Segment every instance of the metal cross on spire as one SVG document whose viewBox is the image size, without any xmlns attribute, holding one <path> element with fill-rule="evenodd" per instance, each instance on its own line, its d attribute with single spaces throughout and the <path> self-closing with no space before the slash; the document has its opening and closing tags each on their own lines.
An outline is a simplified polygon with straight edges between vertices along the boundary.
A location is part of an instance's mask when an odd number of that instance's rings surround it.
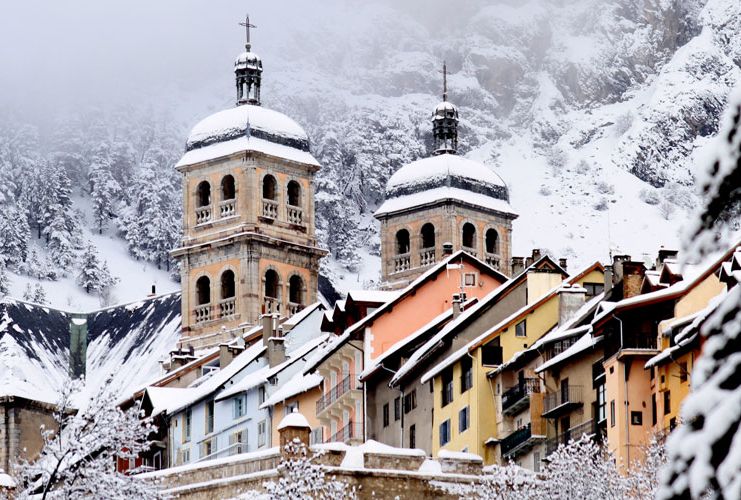
<svg viewBox="0 0 741 500">
<path fill-rule="evenodd" d="M 443 68 L 442 72 L 443 76 L 443 101 L 446 102 L 447 100 L 447 70 L 446 63 L 444 60 L 443 64 Z"/>
<path fill-rule="evenodd" d="M 240 22 L 239 25 L 244 26 L 246 31 L 246 43 L 245 47 L 248 52 L 251 50 L 250 33 L 250 28 L 256 28 L 257 26 L 250 23 L 249 15 L 248 14 L 245 16 L 245 20 L 244 22 Z"/>
</svg>

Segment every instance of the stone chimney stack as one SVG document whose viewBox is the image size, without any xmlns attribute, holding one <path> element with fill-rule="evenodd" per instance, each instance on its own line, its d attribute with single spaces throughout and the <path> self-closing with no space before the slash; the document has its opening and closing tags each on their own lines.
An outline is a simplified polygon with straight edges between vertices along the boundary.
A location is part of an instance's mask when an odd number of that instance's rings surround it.
<svg viewBox="0 0 741 500">
<path fill-rule="evenodd" d="M 623 298 L 629 298 L 641 294 L 641 287 L 646 271 L 645 265 L 641 262 L 629 261 L 622 262 L 622 270 L 623 294 Z"/>
<path fill-rule="evenodd" d="M 220 352 L 219 353 L 219 363 L 220 369 L 223 369 L 231 363 L 241 352 L 245 350 L 245 342 L 244 340 L 240 335 L 235 342 L 223 343 L 219 345 Z"/>
<path fill-rule="evenodd" d="M 613 269 L 612 265 L 604 265 L 604 292 L 606 296 L 609 293 L 613 287 L 614 279 L 613 273 Z"/>
<path fill-rule="evenodd" d="M 665 260 L 670 259 L 677 259 L 679 252 L 676 250 L 672 250 L 666 249 L 662 247 L 659 251 L 656 262 L 656 270 L 660 270 Z"/>
<path fill-rule="evenodd" d="M 464 300 L 458 292 L 453 295 L 452 301 L 453 319 L 457 318 L 460 314 L 463 308 L 463 302 Z"/>
<path fill-rule="evenodd" d="M 282 458 L 289 459 L 296 456 L 296 449 L 291 449 L 290 444 L 302 443 L 308 447 L 310 438 L 311 428 L 306 418 L 300 413 L 294 409 L 293 413 L 286 415 L 280 422 L 277 428 L 279 434 L 280 450 Z"/>
<path fill-rule="evenodd" d="M 450 242 L 444 242 L 442 246 L 443 252 L 443 256 L 449 256 L 453 254 L 453 244 Z"/>
<path fill-rule="evenodd" d="M 511 262 L 511 276 L 514 277 L 520 274 L 524 271 L 524 257 L 512 257 Z"/>
<path fill-rule="evenodd" d="M 534 249 L 536 248 L 532 249 L 532 261 L 534 262 L 538 261 L 541 257 L 542 256 L 541 251 L 540 249 Z"/>
<path fill-rule="evenodd" d="M 559 258 L 559 266 L 565 271 L 567 271 L 567 258 Z"/>
<path fill-rule="evenodd" d="M 262 333 L 263 345 L 267 346 L 270 338 L 272 337 L 276 328 L 277 318 L 273 314 L 269 313 L 263 315 L 261 319 L 262 321 Z"/>
<path fill-rule="evenodd" d="M 615 255 L 613 258 L 612 271 L 613 269 L 613 284 L 621 283 L 623 276 L 623 263 L 631 260 L 631 255 Z"/>
<path fill-rule="evenodd" d="M 558 291 L 559 297 L 559 325 L 563 325 L 569 320 L 574 317 L 575 313 L 585 304 L 587 290 L 576 283 L 575 285 L 564 284 Z"/>
</svg>

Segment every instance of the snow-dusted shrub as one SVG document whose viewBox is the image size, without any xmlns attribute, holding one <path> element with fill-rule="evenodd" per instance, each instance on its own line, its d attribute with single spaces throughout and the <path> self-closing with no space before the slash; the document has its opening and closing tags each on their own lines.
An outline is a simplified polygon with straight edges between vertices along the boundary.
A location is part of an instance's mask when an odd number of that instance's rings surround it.
<svg viewBox="0 0 741 500">
<path fill-rule="evenodd" d="M 73 403 L 77 393 L 83 389 L 84 385 L 79 379 L 65 384 L 54 414 L 55 429 L 41 428 L 43 447 L 38 458 L 32 461 L 21 460 L 15 470 L 18 487 L 16 499 L 44 498 L 55 499 L 88 498 L 124 499 L 137 498 L 158 499 L 163 497 L 157 484 L 118 472 L 115 467 L 118 459 L 127 460 L 135 458 L 150 447 L 149 435 L 154 429 L 149 422 L 142 423 L 135 408 L 124 412 L 117 407 L 114 395 L 104 389 L 83 404 L 83 408 L 76 412 Z"/>
<path fill-rule="evenodd" d="M 492 465 L 485 470 L 486 474 L 482 476 L 479 482 L 471 484 L 435 483 L 435 485 L 450 494 L 457 495 L 462 499 L 511 500 L 526 500 L 538 498 L 538 489 L 540 481 L 534 473 L 511 462 L 504 466 Z"/>
<path fill-rule="evenodd" d="M 614 126 L 614 131 L 617 136 L 621 136 L 627 132 L 630 128 L 633 122 L 633 114 L 629 111 L 625 113 L 618 116 L 615 121 Z"/>
<path fill-rule="evenodd" d="M 637 461 L 631 465 L 629 472 L 626 476 L 627 487 L 630 494 L 633 498 L 643 499 L 644 498 L 654 498 L 659 487 L 659 473 L 662 467 L 664 467 L 667 461 L 666 449 L 665 445 L 666 435 L 658 433 L 651 436 L 649 443 L 643 447 L 643 460 Z"/>
<path fill-rule="evenodd" d="M 547 163 L 551 170 L 554 175 L 558 174 L 563 170 L 566 165 L 568 161 L 568 154 L 561 148 L 556 146 L 550 149 L 548 153 L 547 159 Z"/>
<path fill-rule="evenodd" d="M 606 198 L 602 197 L 593 205 L 593 208 L 598 211 L 604 211 L 608 209 L 609 207 L 608 201 Z"/>
<path fill-rule="evenodd" d="M 591 166 L 586 160 L 582 159 L 577 164 L 576 168 L 576 172 L 581 175 L 583 175 L 587 174 L 591 171 L 592 167 Z"/>
<path fill-rule="evenodd" d="M 640 191 L 639 195 L 639 199 L 645 203 L 649 205 L 658 205 L 661 200 L 657 192 L 654 188 L 645 188 Z"/>
<path fill-rule="evenodd" d="M 553 193 L 552 192 L 551 188 L 545 185 L 541 185 L 541 186 L 538 192 L 542 195 L 545 196 L 549 196 Z"/>
<path fill-rule="evenodd" d="M 602 194 L 614 194 L 615 190 L 614 185 L 608 183 L 604 181 L 598 181 L 596 184 L 596 188 L 599 193 Z"/>
<path fill-rule="evenodd" d="M 660 213 L 665 220 L 670 220 L 672 215 L 676 208 L 674 204 L 669 200 L 662 199 L 658 207 Z"/>
</svg>

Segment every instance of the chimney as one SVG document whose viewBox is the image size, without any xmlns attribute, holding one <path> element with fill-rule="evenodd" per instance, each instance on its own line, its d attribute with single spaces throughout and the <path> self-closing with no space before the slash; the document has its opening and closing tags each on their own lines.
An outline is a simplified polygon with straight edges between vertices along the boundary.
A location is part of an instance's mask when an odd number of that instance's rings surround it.
<svg viewBox="0 0 741 500">
<path fill-rule="evenodd" d="M 452 298 L 453 319 L 457 318 L 462 310 L 462 303 L 463 301 L 460 294 L 456 293 L 452 295 Z"/>
<path fill-rule="evenodd" d="M 567 271 L 567 259 L 565 258 L 559 258 L 559 266 L 565 271 Z"/>
<path fill-rule="evenodd" d="M 629 298 L 641 294 L 641 287 L 646 270 L 645 266 L 642 262 L 626 261 L 622 263 L 623 278 L 622 276 L 623 288 L 623 298 Z"/>
<path fill-rule="evenodd" d="M 237 355 L 238 356 L 245 348 L 245 344 L 243 339 L 240 336 L 236 342 L 219 344 L 219 363 L 220 369 L 223 369 L 231 363 Z"/>
<path fill-rule="evenodd" d="M 559 325 L 563 325 L 569 320 L 574 317 L 575 313 L 584 305 L 587 291 L 586 289 L 577 284 L 575 285 L 564 284 L 558 291 L 559 297 Z"/>
<path fill-rule="evenodd" d="M 450 242 L 444 242 L 442 246 L 443 250 L 443 256 L 448 256 L 453 254 L 453 244 Z"/>
<path fill-rule="evenodd" d="M 262 332 L 263 344 L 267 347 L 269 339 L 273 336 L 274 328 L 274 322 L 275 320 L 272 314 L 269 313 L 262 316 Z"/>
<path fill-rule="evenodd" d="M 525 268 L 526 268 L 530 267 L 533 263 L 533 258 L 531 257 L 526 257 L 525 260 Z"/>
<path fill-rule="evenodd" d="M 621 283 L 623 276 L 623 263 L 631 260 L 631 255 L 615 255 L 613 258 L 613 263 L 612 267 L 613 273 L 613 284 Z"/>
<path fill-rule="evenodd" d="M 295 442 L 303 443 L 307 448 L 309 444 L 311 429 L 307 419 L 294 408 L 293 412 L 285 416 L 279 423 L 277 428 L 279 436 L 280 450 L 283 459 L 291 459 L 301 456 L 300 452 L 294 444 Z"/>
<path fill-rule="evenodd" d="M 609 293 L 613 286 L 613 270 L 612 265 L 604 265 L 604 292 L 606 296 Z"/>
<path fill-rule="evenodd" d="M 276 366 L 286 361 L 285 336 L 284 338 L 282 327 L 278 327 L 273 337 L 270 338 L 268 342 L 268 363 L 270 367 Z"/>
<path fill-rule="evenodd" d="M 532 248 L 532 260 L 533 262 L 537 262 L 541 257 L 541 250 L 539 249 L 534 248 L 533 250 Z"/>
<path fill-rule="evenodd" d="M 513 277 L 521 274 L 524 270 L 524 261 L 523 257 L 512 257 L 511 262 L 511 274 Z"/>
<path fill-rule="evenodd" d="M 660 271 L 661 267 L 665 260 L 670 259 L 677 259 L 679 251 L 675 250 L 672 250 L 661 248 L 658 253 L 658 256 L 656 262 L 656 269 Z"/>
</svg>

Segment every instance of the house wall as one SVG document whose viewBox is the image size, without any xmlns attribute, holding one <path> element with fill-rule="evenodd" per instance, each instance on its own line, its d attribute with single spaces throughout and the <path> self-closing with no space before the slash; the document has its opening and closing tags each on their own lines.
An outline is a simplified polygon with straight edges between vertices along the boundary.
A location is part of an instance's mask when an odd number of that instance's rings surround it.
<svg viewBox="0 0 741 500">
<path fill-rule="evenodd" d="M 317 400 L 322 396 L 321 385 L 310 390 L 289 398 L 285 402 L 277 403 L 273 408 L 272 443 L 276 444 L 280 442 L 277 428 L 283 418 L 286 414 L 286 409 L 293 404 L 298 403 L 298 411 L 305 416 L 308 422 L 311 427 L 312 431 L 318 427 L 323 426 L 316 416 L 316 406 Z"/>
<path fill-rule="evenodd" d="M 4 469 L 7 473 L 12 473 L 13 465 L 20 459 L 34 460 L 43 448 L 43 440 L 41 434 L 41 425 L 48 429 L 56 429 L 56 422 L 53 416 L 52 407 L 22 398 L 4 397 L 0 399 L 0 469 Z"/>
</svg>

